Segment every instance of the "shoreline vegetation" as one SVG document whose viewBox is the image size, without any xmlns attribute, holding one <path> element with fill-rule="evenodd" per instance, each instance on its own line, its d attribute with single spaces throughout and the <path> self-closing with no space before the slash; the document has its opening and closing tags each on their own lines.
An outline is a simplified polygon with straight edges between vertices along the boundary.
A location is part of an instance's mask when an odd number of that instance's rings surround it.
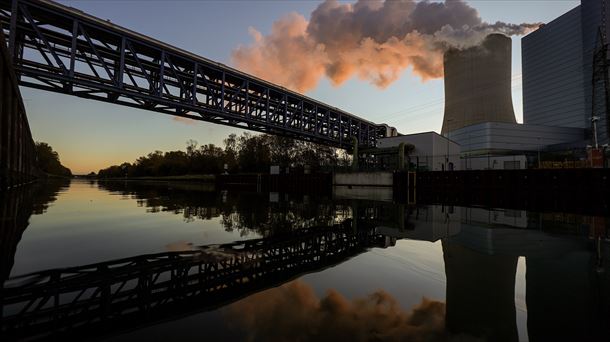
<svg viewBox="0 0 610 342">
<path fill-rule="evenodd" d="M 44 142 L 35 142 L 36 159 L 37 165 L 41 172 L 44 177 L 51 178 L 68 178 L 73 177 L 71 170 L 61 164 L 59 154 L 48 144 Z"/>
<path fill-rule="evenodd" d="M 187 140 L 186 145 L 186 151 L 179 150 L 166 152 L 155 151 L 138 158 L 132 163 L 126 162 L 119 165 L 115 165 L 99 170 L 97 174 L 93 172 L 83 177 L 105 179 L 169 180 L 215 181 L 215 175 L 220 175 L 226 172 L 231 174 L 268 173 L 271 165 L 277 165 L 283 170 L 288 169 L 292 172 L 300 173 L 307 168 L 313 172 L 334 167 L 348 166 L 351 162 L 351 156 L 343 150 L 310 142 L 298 141 L 291 138 L 282 137 L 265 134 L 255 135 L 246 132 L 241 135 L 231 134 L 224 140 L 224 148 L 209 144 L 200 146 L 196 140 Z"/>
</svg>

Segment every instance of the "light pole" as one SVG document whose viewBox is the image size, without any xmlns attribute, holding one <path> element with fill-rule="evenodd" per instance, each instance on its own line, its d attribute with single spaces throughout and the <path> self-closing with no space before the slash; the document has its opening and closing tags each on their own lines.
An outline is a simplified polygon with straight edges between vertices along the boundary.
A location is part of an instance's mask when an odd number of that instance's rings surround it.
<svg viewBox="0 0 610 342">
<path fill-rule="evenodd" d="M 592 116 L 591 119 L 592 124 L 593 124 L 594 142 L 594 148 L 597 149 L 599 148 L 598 142 L 597 129 L 597 121 L 599 120 L 599 116 Z"/>
<path fill-rule="evenodd" d="M 448 166 L 449 168 L 449 139 L 446 137 L 445 136 L 446 142 L 446 149 L 445 168 L 446 171 L 449 171 Z"/>
<path fill-rule="evenodd" d="M 540 148 L 541 150 L 540 141 L 540 137 L 537 137 L 538 143 L 537 145 L 538 149 L 537 153 L 538 155 L 538 169 L 542 168 L 541 167 L 541 161 Z"/>
<path fill-rule="evenodd" d="M 469 132 L 468 137 L 468 151 L 466 153 L 466 170 L 469 170 L 468 164 L 469 158 L 471 147 L 471 140 L 470 142 L 471 136 Z"/>
</svg>

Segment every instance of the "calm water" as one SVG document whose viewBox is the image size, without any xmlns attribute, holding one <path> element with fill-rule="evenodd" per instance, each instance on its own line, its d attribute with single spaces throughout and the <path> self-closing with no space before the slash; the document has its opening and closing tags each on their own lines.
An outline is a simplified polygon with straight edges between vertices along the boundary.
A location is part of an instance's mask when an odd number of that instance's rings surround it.
<svg viewBox="0 0 610 342">
<path fill-rule="evenodd" d="M 144 340 L 240 340 L 263 341 L 322 340 L 495 341 L 610 341 L 608 218 L 564 213 L 536 213 L 513 210 L 406 204 L 336 195 L 332 198 L 274 193 L 247 193 L 216 191 L 210 186 L 181 183 L 73 181 L 32 186 L 2 196 L 0 204 L 2 218 L 0 271 L 5 282 L 2 327 L 5 338 L 43 337 L 52 330 L 57 338 L 81 337 L 123 341 Z"/>
</svg>

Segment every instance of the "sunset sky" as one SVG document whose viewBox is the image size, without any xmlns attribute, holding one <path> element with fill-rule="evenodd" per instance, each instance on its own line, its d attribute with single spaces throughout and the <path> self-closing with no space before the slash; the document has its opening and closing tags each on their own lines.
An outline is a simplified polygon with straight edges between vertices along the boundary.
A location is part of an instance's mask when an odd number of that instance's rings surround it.
<svg viewBox="0 0 610 342">
<path fill-rule="evenodd" d="M 211 143 L 222 145 L 222 140 L 231 132 L 242 133 L 234 128 L 199 122 L 178 121 L 167 115 L 25 88 L 21 88 L 34 140 L 48 142 L 60 155 L 61 161 L 76 174 L 88 173 L 110 165 L 132 160 L 151 151 L 183 149 L 187 140 L 195 138 L 200 144 Z M 253 41 L 252 28 L 264 36 L 270 33 L 274 22 L 292 12 L 302 15 L 307 20 L 321 2 L 315 1 L 250 1 L 146 0 L 73 0 L 60 2 L 101 18 L 216 61 L 235 66 L 232 54 L 239 46 L 248 47 Z M 425 131 L 440 131 L 443 112 L 443 79 L 423 80 L 408 67 L 397 80 L 380 88 L 366 79 L 353 77 L 336 87 L 323 74 L 317 84 L 306 91 L 307 95 L 316 99 L 378 123 L 387 123 L 396 127 L 401 134 Z M 546 1 L 467 1 L 469 5 L 477 9 L 484 22 L 532 23 L 548 22 L 579 4 L 579 1 Z M 522 122 L 520 38 L 513 37 L 513 100 L 518 122 Z"/>
</svg>

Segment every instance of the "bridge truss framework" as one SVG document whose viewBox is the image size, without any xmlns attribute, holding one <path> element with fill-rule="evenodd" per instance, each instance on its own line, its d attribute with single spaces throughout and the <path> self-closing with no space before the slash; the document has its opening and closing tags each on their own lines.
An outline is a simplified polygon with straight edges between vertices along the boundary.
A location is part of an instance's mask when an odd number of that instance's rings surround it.
<svg viewBox="0 0 610 342">
<path fill-rule="evenodd" d="M 351 149 L 355 137 L 361 146 L 374 146 L 377 139 L 387 135 L 387 126 L 375 124 L 297 93 L 126 29 L 74 9 L 44 0 L 0 0 L 0 20 L 6 36 L 15 69 L 20 77 L 20 84 L 24 86 L 155 111 L 171 115 L 290 137 L 337 147 Z"/>
</svg>

